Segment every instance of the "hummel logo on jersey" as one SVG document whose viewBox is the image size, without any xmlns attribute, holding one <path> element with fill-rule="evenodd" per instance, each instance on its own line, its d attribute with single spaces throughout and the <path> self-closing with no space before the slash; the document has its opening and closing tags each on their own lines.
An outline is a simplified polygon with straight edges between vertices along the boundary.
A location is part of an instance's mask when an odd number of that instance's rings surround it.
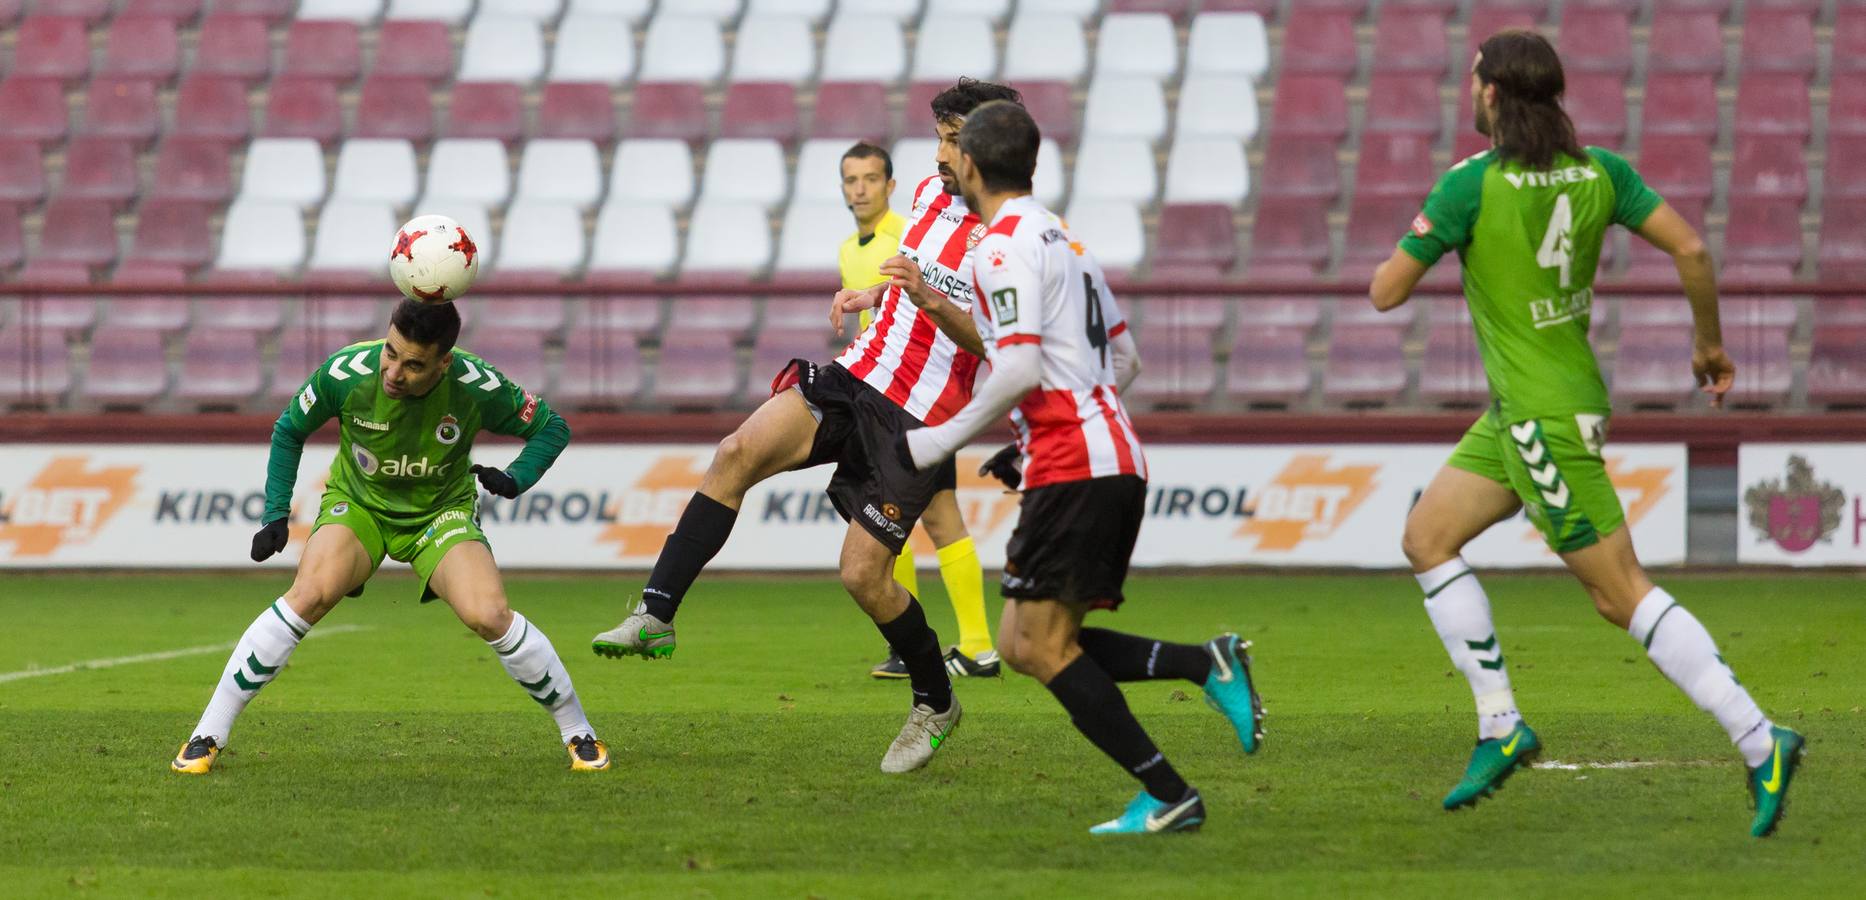
<svg viewBox="0 0 1866 900">
<path fill-rule="evenodd" d="M 390 426 L 386 423 L 373 422 L 365 420 L 358 416 L 353 416 L 352 419 L 353 424 L 359 427 L 370 430 L 384 432 L 390 430 Z"/>
</svg>

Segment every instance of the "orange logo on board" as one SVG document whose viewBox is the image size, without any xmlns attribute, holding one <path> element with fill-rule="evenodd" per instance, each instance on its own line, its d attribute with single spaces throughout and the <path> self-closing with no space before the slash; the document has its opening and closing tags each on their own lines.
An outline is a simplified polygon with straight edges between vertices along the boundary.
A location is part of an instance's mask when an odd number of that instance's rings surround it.
<svg viewBox="0 0 1866 900">
<path fill-rule="evenodd" d="M 0 498 L 0 554 L 15 558 L 48 557 L 68 542 L 89 541 L 134 495 L 139 465 L 90 468 L 88 456 L 63 456 L 52 459 L 16 497 Z"/>
<path fill-rule="evenodd" d="M 597 537 L 597 542 L 617 544 L 617 557 L 651 557 L 659 553 L 664 542 L 693 493 L 699 489 L 705 473 L 705 456 L 700 453 L 671 453 L 660 457 L 623 493 L 615 513 L 615 522 L 605 527 Z"/>
<path fill-rule="evenodd" d="M 1256 537 L 1258 551 L 1291 551 L 1306 540 L 1326 538 L 1333 533 L 1374 490 L 1380 466 L 1376 464 L 1329 467 L 1329 454 L 1298 454 L 1271 480 L 1264 485 L 1248 508 L 1251 516 L 1238 528 L 1237 535 Z"/>
</svg>

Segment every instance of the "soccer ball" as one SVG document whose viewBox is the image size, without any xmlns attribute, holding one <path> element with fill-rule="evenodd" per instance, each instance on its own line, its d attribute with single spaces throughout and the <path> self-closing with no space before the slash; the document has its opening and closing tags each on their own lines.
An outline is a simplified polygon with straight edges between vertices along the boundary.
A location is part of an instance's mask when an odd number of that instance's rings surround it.
<svg viewBox="0 0 1866 900">
<path fill-rule="evenodd" d="M 389 262 L 389 269 L 394 284 L 408 298 L 427 303 L 443 303 L 457 299 L 470 289 L 478 272 L 478 251 L 472 239 L 455 220 L 442 215 L 421 215 L 401 226 L 396 235 Z"/>
</svg>

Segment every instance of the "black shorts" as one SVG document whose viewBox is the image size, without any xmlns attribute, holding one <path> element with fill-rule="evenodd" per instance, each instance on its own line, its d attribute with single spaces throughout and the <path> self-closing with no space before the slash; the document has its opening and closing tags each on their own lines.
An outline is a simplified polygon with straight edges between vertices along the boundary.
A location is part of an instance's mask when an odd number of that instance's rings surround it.
<svg viewBox="0 0 1866 900">
<path fill-rule="evenodd" d="M 818 427 L 810 455 L 800 469 L 831 463 L 837 464 L 826 491 L 843 519 L 858 523 L 896 555 L 936 493 L 956 487 L 956 467 L 951 458 L 931 471 L 917 471 L 900 457 L 897 447 L 904 433 L 922 424 L 890 399 L 836 364 L 820 365 L 796 358 L 773 383 L 774 394 L 795 386 L 818 417 Z"/>
<path fill-rule="evenodd" d="M 1135 475 L 1120 475 L 1046 485 L 1024 492 L 1020 507 L 1020 517 L 1007 546 L 1007 560 L 1001 583 L 1003 597 L 1018 600 L 1055 600 L 1113 610 L 1124 601 L 1123 586 L 1144 514 L 1146 482 Z"/>
</svg>

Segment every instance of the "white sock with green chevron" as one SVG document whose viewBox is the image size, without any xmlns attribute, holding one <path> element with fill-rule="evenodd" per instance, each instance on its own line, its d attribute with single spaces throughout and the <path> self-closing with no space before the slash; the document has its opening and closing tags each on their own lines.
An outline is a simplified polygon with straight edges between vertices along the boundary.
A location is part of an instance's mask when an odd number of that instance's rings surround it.
<svg viewBox="0 0 1866 900">
<path fill-rule="evenodd" d="M 1699 621 L 1664 590 L 1655 586 L 1635 609 L 1627 630 L 1635 639 L 1641 641 L 1654 665 L 1697 705 L 1717 719 L 1752 768 L 1767 761 L 1773 749 L 1772 723 L 1749 695 L 1719 653 L 1713 638 Z"/>
<path fill-rule="evenodd" d="M 568 673 L 548 637 L 515 610 L 512 623 L 505 636 L 489 643 L 507 672 L 531 697 L 550 711 L 560 730 L 562 740 L 567 744 L 572 737 L 595 733 L 585 714 Z"/>
<path fill-rule="evenodd" d="M 192 736 L 213 738 L 218 746 L 225 747 L 233 722 L 263 686 L 271 681 L 284 666 L 295 648 L 311 627 L 289 607 L 281 596 L 268 610 L 259 615 L 241 637 L 231 655 L 207 707 Z"/>
<path fill-rule="evenodd" d="M 1455 667 L 1466 676 L 1475 698 L 1478 713 L 1480 739 L 1503 738 L 1521 721 L 1491 617 L 1489 602 L 1471 567 L 1459 556 L 1415 576 L 1426 597 L 1424 606 Z"/>
</svg>

